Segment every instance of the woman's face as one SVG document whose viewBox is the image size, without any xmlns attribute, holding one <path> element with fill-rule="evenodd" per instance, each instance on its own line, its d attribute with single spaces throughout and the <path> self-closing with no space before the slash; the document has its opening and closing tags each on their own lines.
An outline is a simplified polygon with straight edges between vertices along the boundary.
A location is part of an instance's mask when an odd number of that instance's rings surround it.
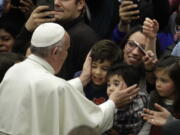
<svg viewBox="0 0 180 135">
<path fill-rule="evenodd" d="M 13 36 L 8 32 L 3 29 L 0 29 L 0 52 L 10 52 L 11 51 L 13 46 L 15 42 L 15 40 Z"/>
<path fill-rule="evenodd" d="M 138 31 L 138 32 L 133 33 L 129 38 L 123 50 L 124 54 L 124 60 L 126 63 L 130 65 L 135 64 L 140 64 L 142 62 L 142 58 L 144 55 L 144 54 L 138 46 L 134 47 L 130 44 L 129 43 L 128 41 L 134 41 L 138 43 L 141 47 L 141 48 L 145 49 L 146 39 L 146 38 L 142 33 Z"/>
</svg>

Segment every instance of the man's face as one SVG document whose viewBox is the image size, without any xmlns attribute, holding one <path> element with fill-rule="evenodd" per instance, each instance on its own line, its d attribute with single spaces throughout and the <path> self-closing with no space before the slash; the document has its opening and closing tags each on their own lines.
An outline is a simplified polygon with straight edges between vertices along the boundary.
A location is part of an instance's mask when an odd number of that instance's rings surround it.
<svg viewBox="0 0 180 135">
<path fill-rule="evenodd" d="M 55 19 L 56 17 L 58 22 L 62 22 L 72 20 L 80 16 L 81 13 L 83 8 L 84 8 L 84 0 L 79 0 L 81 1 L 76 2 L 76 0 L 55 0 Z"/>
<path fill-rule="evenodd" d="M 127 64 L 131 65 L 134 64 L 138 64 L 142 62 L 142 58 L 144 55 L 144 54 L 139 47 L 134 47 L 130 44 L 127 42 L 123 50 L 124 54 L 124 60 Z M 146 37 L 140 32 L 136 32 L 130 36 L 128 40 L 129 41 L 134 41 L 138 43 L 141 47 L 142 48 L 144 49 L 145 47 L 146 41 Z"/>
</svg>

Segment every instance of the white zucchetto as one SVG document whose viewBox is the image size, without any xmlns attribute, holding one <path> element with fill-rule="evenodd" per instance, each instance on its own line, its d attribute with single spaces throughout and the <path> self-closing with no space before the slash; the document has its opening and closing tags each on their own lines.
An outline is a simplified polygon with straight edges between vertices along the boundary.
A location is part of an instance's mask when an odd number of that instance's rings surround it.
<svg viewBox="0 0 180 135">
<path fill-rule="evenodd" d="M 31 45 L 35 47 L 47 47 L 52 45 L 58 42 L 63 39 L 65 32 L 64 28 L 60 25 L 56 23 L 44 23 L 40 25 L 34 30 L 34 31 L 32 35 L 31 41 Z"/>
</svg>

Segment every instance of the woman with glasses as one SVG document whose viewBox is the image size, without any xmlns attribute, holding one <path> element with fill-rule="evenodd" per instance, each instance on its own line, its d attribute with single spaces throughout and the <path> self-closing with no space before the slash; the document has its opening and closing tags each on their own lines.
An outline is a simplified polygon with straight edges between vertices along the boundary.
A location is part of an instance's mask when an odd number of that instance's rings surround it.
<svg viewBox="0 0 180 135">
<path fill-rule="evenodd" d="M 158 47 L 156 44 L 156 40 L 157 32 L 159 28 L 159 25 L 157 21 L 149 18 L 146 18 L 144 22 L 143 26 L 137 26 L 130 30 L 126 35 L 122 41 L 120 45 L 120 46 L 123 51 L 123 58 L 124 62 L 130 65 L 139 65 L 142 69 L 144 74 L 141 74 L 141 78 L 142 78 L 139 85 L 141 89 L 142 89 L 146 92 L 151 90 L 148 90 L 154 88 L 154 82 L 155 84 L 154 76 L 153 72 L 155 63 L 157 62 L 158 52 Z M 149 89 L 145 88 L 148 81 L 148 85 Z"/>
</svg>

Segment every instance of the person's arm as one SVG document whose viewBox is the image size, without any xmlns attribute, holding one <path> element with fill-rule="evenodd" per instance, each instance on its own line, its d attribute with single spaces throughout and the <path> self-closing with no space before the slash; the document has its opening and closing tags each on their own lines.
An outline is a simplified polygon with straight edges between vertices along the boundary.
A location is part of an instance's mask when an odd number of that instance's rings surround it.
<svg viewBox="0 0 180 135">
<path fill-rule="evenodd" d="M 146 18 L 143 24 L 143 32 L 146 37 L 146 44 L 145 48 L 146 54 L 143 58 L 146 74 L 146 79 L 150 84 L 154 84 L 154 72 L 153 74 L 155 64 L 157 61 L 156 44 L 156 39 L 157 33 L 159 29 L 159 25 L 158 22 L 154 19 Z"/>
<path fill-rule="evenodd" d="M 145 120 L 149 123 L 156 126 L 162 126 L 166 124 L 167 122 L 168 121 L 174 119 L 174 118 L 169 111 L 165 108 L 156 103 L 155 102 L 154 107 L 159 111 L 156 111 L 148 109 L 146 109 L 145 107 L 144 112 L 142 115 L 144 120 Z"/>
<path fill-rule="evenodd" d="M 119 31 L 124 32 L 128 33 L 127 32 L 129 31 L 130 27 L 130 23 L 134 20 L 135 20 L 139 19 L 139 15 L 138 15 L 140 11 L 137 9 L 136 9 L 138 5 L 133 3 L 131 0 L 123 0 L 120 5 L 119 8 L 119 14 L 120 20 L 118 25 Z"/>
<path fill-rule="evenodd" d="M 27 48 L 29 47 L 29 43 L 32 35 L 32 32 L 29 31 L 25 28 L 27 27 L 23 27 L 21 31 L 16 38 L 15 43 L 15 44 L 12 49 L 13 52 L 25 55 L 26 53 Z"/>
<path fill-rule="evenodd" d="M 41 12 L 43 11 L 49 8 L 47 7 L 49 6 L 40 6 L 36 8 L 31 14 L 31 15 L 25 24 L 24 28 L 22 30 L 18 36 L 17 36 L 15 44 L 13 47 L 12 51 L 18 53 L 24 54 L 25 55 L 27 49 L 30 45 L 30 42 L 29 44 L 32 34 L 32 33 L 35 29 L 37 27 L 41 24 L 47 22 L 54 22 L 55 20 L 55 18 L 46 18 L 46 16 L 54 14 L 54 11 Z"/>
</svg>

